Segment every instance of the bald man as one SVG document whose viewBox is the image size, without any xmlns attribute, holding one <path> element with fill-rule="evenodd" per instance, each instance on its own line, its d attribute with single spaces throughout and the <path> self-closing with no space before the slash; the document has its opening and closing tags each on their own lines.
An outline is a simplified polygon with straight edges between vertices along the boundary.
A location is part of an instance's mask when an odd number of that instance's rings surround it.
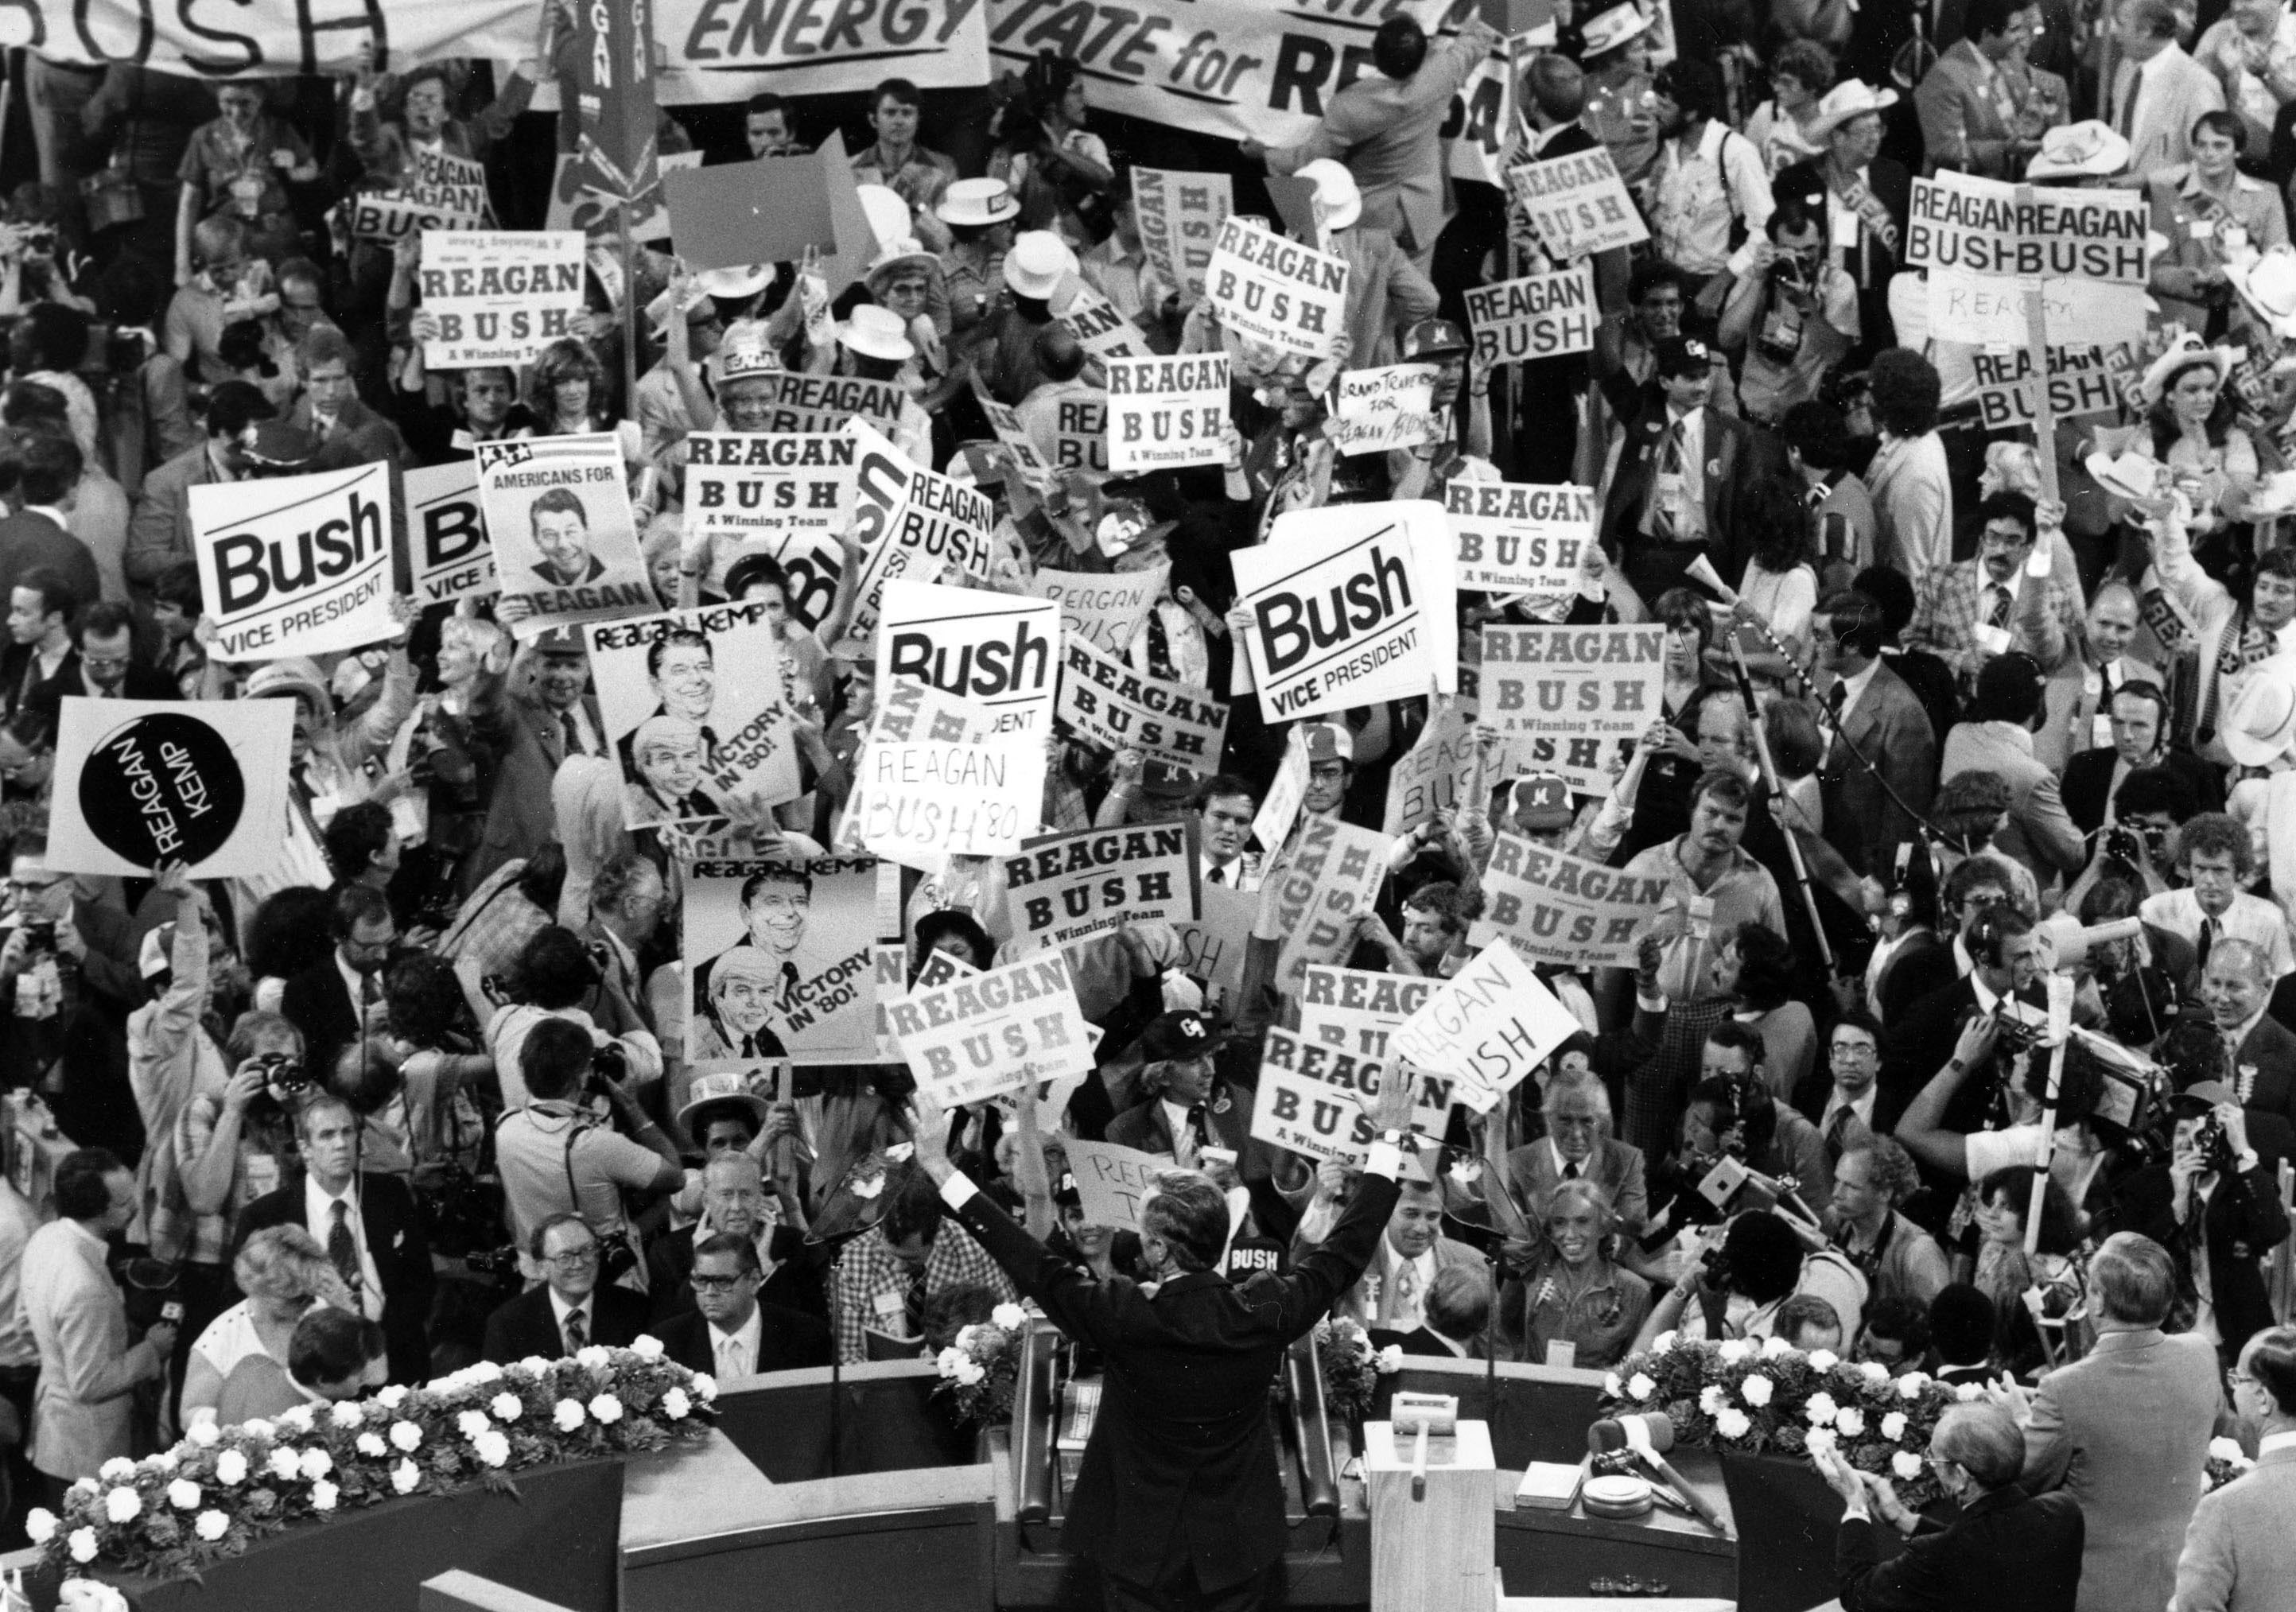
<svg viewBox="0 0 2296 1612">
<path fill-rule="evenodd" d="M 2288 1154 L 2296 1140 L 2296 1035 L 2267 1011 L 2275 982 L 2264 950 L 2243 939 L 2216 941 L 2202 973 L 2201 994 L 2226 1043 L 2229 1060 L 2226 1076 L 2250 1117 L 2254 1145 L 2269 1164 Z"/>
<path fill-rule="evenodd" d="M 2161 670 L 2125 653 L 2140 626 L 2137 595 L 2126 582 L 2115 580 L 2100 584 L 2089 605 L 2082 634 L 2069 642 L 2062 661 L 2048 670 L 2043 723 L 2033 737 L 2034 757 L 2061 774 L 2070 758 L 2089 749 L 2110 749 L 2111 692 L 2133 681 L 2165 686 Z"/>
</svg>

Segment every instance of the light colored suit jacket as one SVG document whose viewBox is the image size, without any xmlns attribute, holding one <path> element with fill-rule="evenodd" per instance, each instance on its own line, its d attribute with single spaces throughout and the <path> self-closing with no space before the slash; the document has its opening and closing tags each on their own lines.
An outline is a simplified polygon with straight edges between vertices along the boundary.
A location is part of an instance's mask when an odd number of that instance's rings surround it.
<svg viewBox="0 0 2296 1612">
<path fill-rule="evenodd" d="M 76 1222 L 60 1219 L 41 1227 L 29 1240 L 23 1256 L 20 1298 L 40 1354 L 40 1373 L 33 1413 L 30 1456 L 39 1471 L 65 1479 L 94 1475 L 107 1459 L 130 1454 L 135 1385 L 160 1374 L 163 1362 L 149 1342 L 130 1342 L 123 1301 L 106 1265 L 105 1247 Z"/>
<path fill-rule="evenodd" d="M 2221 82 L 2174 43 L 2144 66 L 2141 90 L 2136 90 L 2134 119 L 2128 130 L 2131 144 L 2130 174 L 2144 180 L 2163 168 L 2190 160 L 2189 134 L 2194 122 L 2204 113 L 2226 109 Z M 2135 88 L 2139 66 L 2124 59 L 2114 77 L 2110 120 L 2117 129 L 2123 126 L 2128 96 Z"/>
<path fill-rule="evenodd" d="M 1360 224 L 1334 233 L 1331 251 L 1349 263 L 1345 315 L 1351 346 L 1350 368 L 1374 367 L 1396 363 L 1398 334 L 1413 323 L 1434 315 L 1439 307 L 1439 294 L 1388 231 Z"/>
<path fill-rule="evenodd" d="M 1332 1313 L 1357 1321 L 1367 1328 L 1375 1326 L 1391 1330 L 1408 1330 L 1404 1322 L 1391 1314 L 1390 1307 L 1395 1293 L 1394 1271 L 1399 1257 L 1384 1232 L 1365 1274 L 1335 1302 Z M 1480 1256 L 1468 1244 L 1439 1235 L 1432 1248 L 1438 1274 L 1448 1268 L 1462 1267 L 1481 1272 L 1485 1264 Z M 1425 1294 L 1417 1296 L 1423 1310 Z M 1294 1260 L 1306 1249 L 1295 1249 Z"/>
<path fill-rule="evenodd" d="M 2050 1373 L 2038 1387 L 2028 1427 L 2023 1485 L 2032 1493 L 2061 1485 L 2079 1500 L 2087 1524 L 2079 1612 L 2161 1612 L 2174 1590 L 2178 1553 L 2204 1482 L 2206 1453 L 2221 1402 L 2216 1352 L 2205 1339 L 2191 1333 L 2170 1336 L 2149 1330 L 2104 1332 L 2088 1356 Z"/>
<path fill-rule="evenodd" d="M 1641 1150 L 1614 1138 L 1605 1137 L 1590 1158 L 1587 1175 L 1609 1195 L 1621 1232 L 1639 1232 L 1650 1218 L 1644 1157 Z M 1549 1139 L 1543 1137 L 1508 1152 L 1505 1170 L 1517 1204 L 1538 1233 L 1544 1234 L 1547 1202 L 1562 1178 L 1555 1164 L 1555 1151 Z"/>
<path fill-rule="evenodd" d="M 2296 1449 L 2280 1447 L 2262 1456 L 2254 1470 L 2199 1501 L 2185 1534 L 2184 1550 L 2176 1569 L 2175 1612 L 2258 1612 L 2286 1607 L 2296 1595 L 2296 1529 L 2289 1526 L 2296 1515 Z"/>
<path fill-rule="evenodd" d="M 2084 838 L 2069 815 L 2062 799 L 2057 777 L 2035 758 L 2030 732 L 2005 722 L 1961 722 L 1948 733 L 1940 772 L 1940 785 L 1963 773 L 1990 773 L 2001 778 L 2011 790 L 2010 821 L 1996 839 L 1997 847 L 2029 867 L 2039 886 L 2047 887 L 2054 871 L 2076 875 L 2084 864 Z"/>
<path fill-rule="evenodd" d="M 1866 475 L 1876 517 L 1876 561 L 1898 569 L 1915 580 L 1951 565 L 1953 500 L 1948 464 L 1941 438 L 1933 430 L 1917 438 L 1885 438 Z"/>
<path fill-rule="evenodd" d="M 1856 868 L 1877 872 L 1890 866 L 1897 845 L 1916 833 L 1915 823 L 1906 812 L 1927 814 L 1934 794 L 1938 741 L 1921 700 L 1885 661 L 1876 668 L 1872 683 L 1842 714 L 1841 736 L 1830 746 L 1819 775 L 1829 837 L 1843 844 L 1834 831 L 1855 826 L 1856 844 L 1842 847 Z M 1902 809 L 1866 766 L 1849 757 L 1845 739 L 1906 802 Z"/>
<path fill-rule="evenodd" d="M 2003 177 L 2005 149 L 2013 134 L 1997 104 L 1995 91 L 1998 70 L 1987 61 L 1972 42 L 1964 39 L 1949 45 L 1920 82 L 1915 95 L 1930 173 L 1945 167 L 1994 177 Z"/>
</svg>

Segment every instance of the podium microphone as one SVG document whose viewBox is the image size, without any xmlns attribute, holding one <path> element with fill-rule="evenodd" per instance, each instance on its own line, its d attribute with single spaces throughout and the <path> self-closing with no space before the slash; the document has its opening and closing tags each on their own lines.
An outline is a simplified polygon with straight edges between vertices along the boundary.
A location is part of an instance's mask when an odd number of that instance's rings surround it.
<svg viewBox="0 0 2296 1612">
<path fill-rule="evenodd" d="M 1712 1505 L 1663 1457 L 1674 1444 L 1674 1434 L 1670 1420 L 1662 1413 L 1648 1412 L 1595 1421 L 1588 1429 L 1587 1440 L 1590 1452 L 1600 1456 L 1628 1450 L 1675 1490 L 1703 1523 L 1726 1538 L 1731 1531 Z"/>
</svg>

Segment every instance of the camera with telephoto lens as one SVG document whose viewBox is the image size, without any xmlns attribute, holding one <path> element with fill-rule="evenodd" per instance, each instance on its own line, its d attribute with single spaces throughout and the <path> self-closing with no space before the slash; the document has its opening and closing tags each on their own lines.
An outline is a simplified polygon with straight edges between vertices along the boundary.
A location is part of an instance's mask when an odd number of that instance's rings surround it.
<svg viewBox="0 0 2296 1612">
<path fill-rule="evenodd" d="M 2109 856 L 2133 865 L 2139 865 L 2148 860 L 2157 863 L 2163 854 L 2168 831 L 2165 826 L 2149 823 L 2117 822 L 2106 830 L 2105 847 Z"/>
<path fill-rule="evenodd" d="M 505 1246 L 487 1249 L 474 1249 L 463 1256 L 464 1265 L 472 1272 L 479 1275 L 498 1277 L 517 1275 L 520 1272 L 519 1251 L 514 1246 Z"/>
<path fill-rule="evenodd" d="M 1732 1268 L 1725 1246 L 1718 1241 L 1705 1249 L 1700 1256 L 1702 1279 L 1707 1286 L 1720 1293 L 1731 1290 Z"/>
<path fill-rule="evenodd" d="M 303 1070 L 299 1060 L 291 1053 L 270 1052 L 249 1060 L 247 1065 L 261 1072 L 265 1092 L 283 1103 L 299 1099 L 309 1091 L 312 1083 Z"/>
<path fill-rule="evenodd" d="M 28 952 L 54 953 L 56 950 L 57 925 L 52 921 L 32 921 L 23 924 L 23 933 Z"/>
<path fill-rule="evenodd" d="M 608 1042 L 594 1048 L 591 1066 L 591 1079 L 593 1089 L 603 1092 L 603 1083 L 619 1084 L 627 1076 L 628 1062 L 627 1050 L 618 1042 Z"/>
<path fill-rule="evenodd" d="M 1770 280 L 1775 290 L 1805 297 L 1813 290 L 1815 282 L 1814 266 L 1799 254 L 1781 250 L 1771 263 Z"/>
<path fill-rule="evenodd" d="M 2237 1160 L 2226 1128 L 2219 1117 L 2212 1111 L 2203 1117 L 2193 1133 L 2193 1145 L 2206 1168 L 2220 1175 L 2229 1176 L 2237 1173 Z"/>
</svg>

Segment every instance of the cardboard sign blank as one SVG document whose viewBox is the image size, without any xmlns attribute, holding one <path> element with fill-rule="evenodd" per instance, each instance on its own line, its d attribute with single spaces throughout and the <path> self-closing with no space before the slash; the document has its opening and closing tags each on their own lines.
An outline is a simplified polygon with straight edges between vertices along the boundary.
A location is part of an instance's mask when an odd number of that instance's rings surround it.
<svg viewBox="0 0 2296 1612">
<path fill-rule="evenodd" d="M 831 253 L 838 245 L 823 159 L 818 152 L 800 156 L 756 159 L 751 161 L 668 173 L 662 177 L 673 238 L 679 255 L 697 270 L 791 261 L 799 258 L 808 245 Z"/>
</svg>

